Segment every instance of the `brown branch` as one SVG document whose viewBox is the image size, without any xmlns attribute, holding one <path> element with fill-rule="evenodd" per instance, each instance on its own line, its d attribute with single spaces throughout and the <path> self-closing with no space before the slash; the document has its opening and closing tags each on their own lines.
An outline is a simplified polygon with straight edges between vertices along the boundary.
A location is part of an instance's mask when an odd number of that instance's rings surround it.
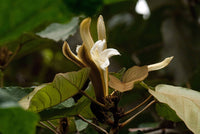
<svg viewBox="0 0 200 134">
<path fill-rule="evenodd" d="M 108 132 L 102 128 L 91 122 L 90 122 L 83 117 L 84 116 L 78 115 L 77 114 L 78 117 L 89 124 L 93 126 L 99 130 L 105 133 L 106 134 L 108 134 Z"/>
<path fill-rule="evenodd" d="M 47 128 L 53 132 L 53 133 L 58 134 L 60 133 L 50 127 L 44 123 L 40 121 L 39 123 L 43 126 Z"/>
<path fill-rule="evenodd" d="M 55 129 L 56 129 L 56 127 L 51 121 L 47 120 L 46 122 Z"/>
<path fill-rule="evenodd" d="M 124 113 L 121 117 L 123 117 L 129 114 L 134 111 L 138 108 L 140 107 L 149 100 L 152 96 L 151 94 L 150 96 L 141 103 L 132 109 Z"/>
<path fill-rule="evenodd" d="M 19 45 L 16 49 L 12 56 L 11 56 L 3 67 L 3 69 L 5 69 L 13 59 L 19 51 L 21 49 L 22 45 L 23 44 L 19 44 Z"/>
<path fill-rule="evenodd" d="M 14 58 L 20 50 L 24 44 L 25 44 L 35 39 L 30 39 L 22 43 L 19 43 L 18 47 L 15 49 L 15 51 L 12 56 L 8 59 L 7 63 L 3 66 L 0 66 L 1 69 L 4 70 Z"/>
<path fill-rule="evenodd" d="M 137 116 L 149 107 L 154 103 L 157 101 L 155 100 L 152 101 L 147 105 L 140 111 L 127 120 L 124 122 L 120 124 L 120 128 L 124 127 L 126 124 L 127 124 Z"/>
</svg>

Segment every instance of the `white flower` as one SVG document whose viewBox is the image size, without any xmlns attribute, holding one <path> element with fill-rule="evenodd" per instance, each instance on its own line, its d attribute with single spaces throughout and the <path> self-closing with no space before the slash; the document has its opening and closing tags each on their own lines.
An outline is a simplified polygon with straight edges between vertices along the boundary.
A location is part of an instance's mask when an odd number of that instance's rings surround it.
<svg viewBox="0 0 200 134">
<path fill-rule="evenodd" d="M 80 33 L 83 43 L 82 45 L 77 46 L 76 51 L 77 55 L 72 52 L 67 42 L 65 40 L 63 47 L 63 54 L 70 60 L 77 64 L 78 66 L 83 67 L 87 67 L 91 68 L 90 74 L 90 78 L 94 87 L 96 98 L 100 102 L 104 103 L 105 99 L 105 97 L 109 95 L 108 88 L 108 67 L 110 63 L 109 60 L 110 57 L 116 55 L 120 55 L 120 53 L 115 49 L 111 48 L 107 49 L 106 38 L 106 31 L 104 21 L 102 16 L 100 15 L 97 22 L 97 27 L 98 41 L 94 42 L 90 32 L 90 27 L 91 19 L 87 18 L 82 21 L 80 25 Z"/>
<path fill-rule="evenodd" d="M 116 55 L 120 55 L 120 52 L 119 54 L 118 50 L 112 48 L 104 49 L 106 44 L 106 41 L 105 40 L 101 41 L 103 40 L 98 40 L 93 46 L 90 51 L 91 56 L 93 60 L 94 60 L 98 67 L 99 65 L 101 68 L 101 69 L 105 70 L 109 65 L 110 64 L 109 59 L 112 56 Z"/>
</svg>

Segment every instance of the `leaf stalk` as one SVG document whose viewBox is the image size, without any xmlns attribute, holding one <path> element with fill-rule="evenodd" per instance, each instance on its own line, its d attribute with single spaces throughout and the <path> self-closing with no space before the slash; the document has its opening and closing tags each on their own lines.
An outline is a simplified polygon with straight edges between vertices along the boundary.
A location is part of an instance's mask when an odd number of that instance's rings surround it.
<svg viewBox="0 0 200 134">
<path fill-rule="evenodd" d="M 123 127 L 131 121 L 137 116 L 149 107 L 154 103 L 157 101 L 155 100 L 152 101 L 147 105 L 140 111 L 127 120 L 124 122 L 120 124 L 120 128 L 122 128 Z"/>
</svg>

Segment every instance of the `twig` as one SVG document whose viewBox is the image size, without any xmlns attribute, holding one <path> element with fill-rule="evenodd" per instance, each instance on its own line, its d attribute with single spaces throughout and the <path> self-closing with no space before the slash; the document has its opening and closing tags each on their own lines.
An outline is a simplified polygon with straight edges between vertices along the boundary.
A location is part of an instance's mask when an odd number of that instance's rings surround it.
<svg viewBox="0 0 200 134">
<path fill-rule="evenodd" d="M 19 51 L 21 49 L 22 45 L 23 44 L 19 44 L 19 45 L 16 49 L 12 56 L 11 56 L 3 67 L 3 69 L 5 69 L 13 59 Z"/>
<path fill-rule="evenodd" d="M 142 81 L 142 82 L 139 83 L 140 85 L 146 89 L 156 90 L 152 87 L 149 87 L 147 84 Z"/>
<path fill-rule="evenodd" d="M 40 121 L 39 123 L 43 126 L 47 128 L 56 134 L 60 134 L 58 132 L 50 127 L 44 123 Z"/>
<path fill-rule="evenodd" d="M 107 107 L 103 104 L 94 99 L 84 92 L 85 91 L 79 90 L 80 93 L 85 96 L 93 102 L 100 106 L 104 108 L 105 108 Z"/>
<path fill-rule="evenodd" d="M 155 128 L 129 128 L 129 132 L 132 132 L 141 131 L 145 133 L 156 131 L 162 129 L 161 127 L 157 127 Z"/>
<path fill-rule="evenodd" d="M 118 91 L 114 90 L 110 95 L 112 96 L 113 95 Z"/>
<path fill-rule="evenodd" d="M 151 94 L 150 96 L 141 103 L 132 109 L 124 113 L 122 116 L 123 117 L 129 114 L 134 111 L 148 101 L 152 96 Z"/>
<path fill-rule="evenodd" d="M 140 111 L 127 120 L 125 122 L 121 123 L 120 128 L 125 126 L 127 124 L 133 119 L 145 110 L 149 107 L 155 102 L 157 101 L 154 100 L 152 101 L 147 105 Z"/>
<path fill-rule="evenodd" d="M 8 59 L 7 63 L 3 66 L 1 68 L 4 70 L 9 64 L 17 54 L 20 50 L 23 45 L 30 41 L 34 40 L 35 39 L 30 39 L 22 43 L 19 43 L 18 47 L 15 49 L 15 51 L 12 56 Z"/>
<path fill-rule="evenodd" d="M 50 125 L 55 129 L 56 129 L 56 127 L 51 121 L 47 120 L 46 122 Z"/>
<path fill-rule="evenodd" d="M 79 118 L 91 125 L 98 129 L 106 134 L 108 134 L 108 132 L 102 128 L 93 123 L 86 120 L 83 116 L 79 115 L 77 115 Z"/>
</svg>

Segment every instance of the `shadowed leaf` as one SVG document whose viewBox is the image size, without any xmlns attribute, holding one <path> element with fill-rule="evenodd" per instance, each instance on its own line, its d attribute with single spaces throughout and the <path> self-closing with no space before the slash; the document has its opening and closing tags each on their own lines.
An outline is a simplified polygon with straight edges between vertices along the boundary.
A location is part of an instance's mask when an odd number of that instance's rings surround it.
<svg viewBox="0 0 200 134">
<path fill-rule="evenodd" d="M 67 106 L 62 104 L 67 102 L 66 101 L 58 105 L 51 108 L 47 109 L 44 110 L 39 113 L 42 119 L 43 120 L 56 119 L 64 117 L 74 116 L 79 114 L 83 116 L 88 119 L 90 119 L 94 117 L 94 116 L 90 108 L 91 100 L 84 96 L 82 96 L 76 104 L 71 106 L 72 107 L 65 107 Z M 88 95 L 94 98 L 95 98 L 94 90 L 92 84 L 90 83 L 88 87 L 85 91 Z"/>
<path fill-rule="evenodd" d="M 109 81 L 109 86 L 112 88 L 121 92 L 129 91 L 130 90 L 134 87 L 134 83 L 137 82 L 144 80 L 148 75 L 148 70 L 147 66 L 143 66 L 141 67 L 137 66 L 133 66 L 133 67 L 128 69 L 124 74 L 124 75 L 122 79 L 122 81 L 121 81 L 117 78 L 115 76 L 109 75 L 110 80 Z"/>
<path fill-rule="evenodd" d="M 84 68 L 79 71 L 75 72 L 70 72 L 62 74 L 62 73 L 56 75 L 52 83 L 44 84 L 35 88 L 33 92 L 23 98 L 19 101 L 20 105 L 26 109 L 30 110 L 31 111 L 36 111 L 38 112 L 49 107 L 56 105 L 77 94 L 84 84 L 88 77 L 90 70 L 89 68 Z"/>
<path fill-rule="evenodd" d="M 35 134 L 35 129 L 39 118 L 36 114 L 31 112 L 25 111 L 21 108 L 19 106 L 15 99 L 13 99 L 13 95 L 12 97 L 9 93 L 2 89 L 0 89 L 0 128 L 0 133 L 5 134 Z"/>
</svg>

